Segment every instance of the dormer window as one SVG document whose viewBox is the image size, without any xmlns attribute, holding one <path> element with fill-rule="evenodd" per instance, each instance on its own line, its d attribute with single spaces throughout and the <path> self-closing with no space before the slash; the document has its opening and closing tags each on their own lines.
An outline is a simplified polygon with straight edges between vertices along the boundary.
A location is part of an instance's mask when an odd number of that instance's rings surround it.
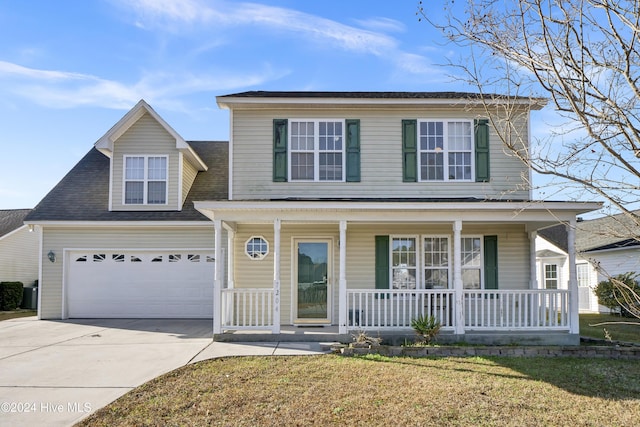
<svg viewBox="0 0 640 427">
<path fill-rule="evenodd" d="M 124 188 L 124 205 L 160 205 L 167 204 L 167 156 L 124 156 L 125 169 Z"/>
</svg>

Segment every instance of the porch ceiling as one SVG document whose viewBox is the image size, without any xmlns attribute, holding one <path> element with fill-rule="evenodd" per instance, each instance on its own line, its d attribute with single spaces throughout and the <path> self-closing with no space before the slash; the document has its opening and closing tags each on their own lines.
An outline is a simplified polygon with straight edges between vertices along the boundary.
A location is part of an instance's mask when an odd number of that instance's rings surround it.
<svg viewBox="0 0 640 427">
<path fill-rule="evenodd" d="M 468 223 L 525 223 L 530 230 L 534 230 L 574 219 L 578 215 L 601 208 L 601 203 L 596 202 L 490 201 L 464 202 L 430 202 L 420 201 L 386 202 L 356 201 L 257 201 L 205 201 L 195 202 L 195 208 L 210 219 L 241 223 L 270 223 L 277 219 L 289 222 L 312 223 L 336 223 L 340 221 L 354 222 L 385 223 L 411 222 L 420 223 L 449 223 L 458 220 Z"/>
</svg>

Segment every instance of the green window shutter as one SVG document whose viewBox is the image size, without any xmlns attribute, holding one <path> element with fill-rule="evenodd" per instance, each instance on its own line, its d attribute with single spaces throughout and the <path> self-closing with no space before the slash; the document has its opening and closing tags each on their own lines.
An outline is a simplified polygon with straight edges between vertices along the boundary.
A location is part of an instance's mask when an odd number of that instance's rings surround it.
<svg viewBox="0 0 640 427">
<path fill-rule="evenodd" d="M 498 243 L 496 234 L 491 236 L 484 236 L 484 265 L 485 289 L 498 289 Z"/>
<path fill-rule="evenodd" d="M 488 182 L 490 178 L 489 139 L 489 127 L 487 119 L 480 119 L 474 121 L 475 139 L 475 156 L 476 182 Z"/>
<path fill-rule="evenodd" d="M 287 135 L 288 123 L 287 119 L 273 119 L 273 182 L 286 182 L 288 174 L 287 159 Z"/>
<path fill-rule="evenodd" d="M 375 289 L 389 290 L 389 235 L 377 235 L 375 238 Z"/>
<path fill-rule="evenodd" d="M 348 119 L 345 121 L 346 131 L 346 182 L 360 182 L 360 119 Z"/>
<path fill-rule="evenodd" d="M 417 182 L 417 120 L 402 120 L 402 140 L 403 162 L 403 182 Z"/>
</svg>

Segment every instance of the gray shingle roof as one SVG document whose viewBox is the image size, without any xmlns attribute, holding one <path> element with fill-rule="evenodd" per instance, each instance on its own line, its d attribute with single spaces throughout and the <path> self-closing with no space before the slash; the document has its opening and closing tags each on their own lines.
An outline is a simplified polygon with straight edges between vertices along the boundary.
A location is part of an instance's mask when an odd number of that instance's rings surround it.
<svg viewBox="0 0 640 427">
<path fill-rule="evenodd" d="M 218 98 L 244 97 L 265 98 L 344 98 L 353 99 L 357 98 L 374 99 L 470 99 L 491 98 L 496 97 L 500 98 L 506 96 L 495 94 L 482 94 L 470 92 L 401 92 L 379 91 L 320 91 L 248 91 L 238 93 L 220 96 Z M 522 97 L 513 97 L 517 99 L 525 100 L 530 98 Z"/>
<path fill-rule="evenodd" d="M 581 252 L 635 246 L 640 246 L 640 230 L 634 221 L 622 214 L 578 222 L 576 226 L 576 251 Z M 538 234 L 565 251 L 567 251 L 567 234 L 565 225 L 561 224 L 553 227 L 538 231 Z M 640 211 L 635 211 L 635 215 L 640 214 Z"/>
<path fill-rule="evenodd" d="M 23 224 L 25 218 L 31 211 L 31 209 L 13 209 L 9 210 L 0 210 L 0 238 L 7 234 L 21 227 Z"/>
<path fill-rule="evenodd" d="M 193 207 L 194 200 L 228 200 L 228 143 L 223 141 L 201 141 L 197 142 L 187 142 L 208 166 L 208 171 L 199 172 L 184 203 L 182 211 L 108 211 L 109 189 L 109 159 L 95 148 L 91 149 L 31 212 L 27 217 L 26 221 L 195 221 L 203 221 L 208 219 Z"/>
<path fill-rule="evenodd" d="M 610 248 L 621 246 L 632 246 L 633 240 L 640 244 L 640 230 L 637 225 L 637 219 L 634 221 L 624 214 L 620 214 L 577 223 L 576 248 L 580 251 L 586 251 Z M 635 211 L 635 215 L 640 214 L 640 211 Z"/>
</svg>

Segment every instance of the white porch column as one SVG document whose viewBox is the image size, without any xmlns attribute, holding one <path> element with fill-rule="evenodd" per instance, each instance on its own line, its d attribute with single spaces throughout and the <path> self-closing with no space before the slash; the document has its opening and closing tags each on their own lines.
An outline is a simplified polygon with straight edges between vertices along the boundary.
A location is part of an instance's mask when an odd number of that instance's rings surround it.
<svg viewBox="0 0 640 427">
<path fill-rule="evenodd" d="M 227 288 L 231 289 L 235 288 L 235 270 L 234 266 L 235 256 L 234 245 L 235 247 L 235 228 L 226 227 L 227 233 Z M 231 320 L 232 314 L 233 302 L 231 298 L 227 298 L 224 310 L 225 315 L 224 318 L 225 324 L 229 324 Z"/>
<path fill-rule="evenodd" d="M 347 302 L 347 292 L 346 269 L 346 237 L 347 223 L 345 220 L 341 220 L 339 230 L 340 230 L 339 241 L 339 318 L 339 334 L 347 334 L 347 309 L 348 311 Z"/>
<path fill-rule="evenodd" d="M 577 280 L 576 268 L 575 237 L 576 221 L 574 217 L 567 226 L 568 264 L 569 262 L 569 279 L 568 283 L 569 297 L 569 310 L 570 332 L 572 334 L 579 334 L 579 298 Z"/>
<path fill-rule="evenodd" d="M 273 250 L 274 256 L 274 266 L 273 289 L 274 293 L 273 310 L 273 322 L 272 333 L 276 334 L 280 334 L 280 276 L 281 254 L 280 242 L 281 224 L 281 219 L 274 219 L 274 246 Z"/>
<path fill-rule="evenodd" d="M 222 333 L 222 300 L 221 291 L 222 287 L 223 255 L 221 240 L 222 234 L 222 220 L 214 220 L 214 226 L 215 234 L 214 238 L 215 242 L 215 264 L 214 277 L 213 300 L 213 334 L 218 334 Z"/>
<path fill-rule="evenodd" d="M 235 250 L 235 230 L 230 228 L 227 231 L 227 269 L 227 288 L 231 289 L 235 288 L 235 271 L 234 264 L 235 256 L 234 258 Z"/>
<path fill-rule="evenodd" d="M 456 220 L 453 226 L 453 250 L 454 254 L 453 265 L 453 277 L 455 308 L 455 313 L 454 317 L 456 334 L 465 334 L 464 323 L 464 309 L 463 305 L 464 301 L 463 291 L 462 270 L 461 239 L 462 221 Z"/>
<path fill-rule="evenodd" d="M 537 232 L 533 231 L 529 232 L 530 254 L 530 276 L 529 289 L 538 289 L 537 273 L 536 250 L 536 242 Z"/>
</svg>

